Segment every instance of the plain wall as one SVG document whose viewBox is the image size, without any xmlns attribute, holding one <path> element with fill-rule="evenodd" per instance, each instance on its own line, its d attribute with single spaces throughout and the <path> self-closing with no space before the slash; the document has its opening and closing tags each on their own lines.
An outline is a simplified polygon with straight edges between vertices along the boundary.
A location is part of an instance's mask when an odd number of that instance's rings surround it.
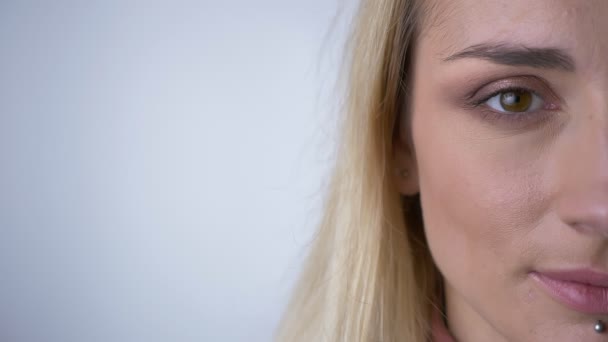
<svg viewBox="0 0 608 342">
<path fill-rule="evenodd" d="M 336 0 L 280 1 L 1 1 L 0 13 L 0 341 L 100 341 L 270 341 L 318 219 L 334 146 L 332 85 L 338 68 L 344 27 L 337 24 L 328 36 L 339 6 Z"/>
</svg>

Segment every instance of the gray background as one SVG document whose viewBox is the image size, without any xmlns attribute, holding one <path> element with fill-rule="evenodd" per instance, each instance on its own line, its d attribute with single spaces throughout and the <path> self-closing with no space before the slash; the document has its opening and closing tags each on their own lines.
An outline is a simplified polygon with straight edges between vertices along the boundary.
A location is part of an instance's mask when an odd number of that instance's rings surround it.
<svg viewBox="0 0 608 342">
<path fill-rule="evenodd" d="M 348 8 L 334 0 L 282 1 L 186 1 L 1 1 L 0 13 L 0 341 L 270 341 L 319 215 L 326 172 L 332 160 L 334 100 L 332 90 Z M 342 6 L 342 19 L 334 17 Z"/>
</svg>

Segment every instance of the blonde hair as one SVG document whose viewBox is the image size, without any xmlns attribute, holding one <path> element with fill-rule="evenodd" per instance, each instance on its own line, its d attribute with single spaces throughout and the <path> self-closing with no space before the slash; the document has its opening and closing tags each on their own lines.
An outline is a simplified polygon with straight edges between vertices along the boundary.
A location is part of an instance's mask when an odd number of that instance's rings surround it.
<svg viewBox="0 0 608 342">
<path fill-rule="evenodd" d="M 424 235 L 419 197 L 405 197 L 400 195 L 394 182 L 393 143 L 401 115 L 407 112 L 407 75 L 410 55 L 422 9 L 414 0 L 362 0 L 347 50 L 350 55 L 342 132 L 323 217 L 305 268 L 277 333 L 277 341 L 384 341 L 424 341 L 429 339 L 432 305 L 438 305 L 439 276 L 433 264 Z"/>
</svg>

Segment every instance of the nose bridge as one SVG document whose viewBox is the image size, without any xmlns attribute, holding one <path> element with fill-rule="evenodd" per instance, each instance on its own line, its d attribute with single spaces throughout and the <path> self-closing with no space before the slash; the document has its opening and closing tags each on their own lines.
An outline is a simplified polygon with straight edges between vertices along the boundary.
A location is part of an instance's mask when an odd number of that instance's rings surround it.
<svg viewBox="0 0 608 342">
<path fill-rule="evenodd" d="M 560 197 L 558 203 L 558 213 L 562 221 L 578 231 L 588 234 L 598 235 L 608 239 L 608 107 L 604 98 L 596 98 L 597 101 L 590 100 L 582 112 L 572 114 L 572 124 L 569 130 L 568 141 L 560 153 Z"/>
</svg>

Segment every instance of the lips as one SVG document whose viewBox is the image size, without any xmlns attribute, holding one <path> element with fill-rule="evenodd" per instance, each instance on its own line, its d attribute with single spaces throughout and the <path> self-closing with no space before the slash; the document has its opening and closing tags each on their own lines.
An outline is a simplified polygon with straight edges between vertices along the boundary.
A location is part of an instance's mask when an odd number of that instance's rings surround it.
<svg viewBox="0 0 608 342">
<path fill-rule="evenodd" d="M 576 270 L 531 272 L 530 275 L 551 298 L 579 312 L 591 314 L 608 314 L 608 273 L 602 273 L 586 269 L 574 269 Z"/>
</svg>

